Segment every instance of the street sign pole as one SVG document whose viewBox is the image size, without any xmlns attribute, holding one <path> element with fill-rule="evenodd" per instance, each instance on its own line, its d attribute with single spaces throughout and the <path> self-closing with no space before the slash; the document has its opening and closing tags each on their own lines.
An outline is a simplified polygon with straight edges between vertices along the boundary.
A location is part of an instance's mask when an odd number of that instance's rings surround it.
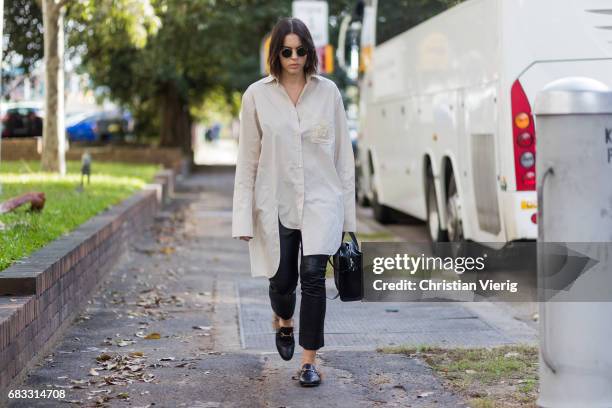
<svg viewBox="0 0 612 408">
<path fill-rule="evenodd" d="M 320 66 L 323 73 L 332 73 L 333 69 L 333 62 L 332 53 L 329 44 L 328 26 L 329 26 L 328 18 L 329 13 L 327 1 L 309 0 L 295 0 L 292 4 L 292 16 L 301 20 L 306 24 L 312 36 L 315 48 L 316 48 Z"/>
</svg>

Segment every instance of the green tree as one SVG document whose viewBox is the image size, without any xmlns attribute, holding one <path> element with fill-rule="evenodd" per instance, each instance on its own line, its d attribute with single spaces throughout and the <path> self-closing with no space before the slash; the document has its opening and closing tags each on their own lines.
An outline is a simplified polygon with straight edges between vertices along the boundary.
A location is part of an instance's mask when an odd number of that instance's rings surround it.
<svg viewBox="0 0 612 408">
<path fill-rule="evenodd" d="M 45 114 L 43 121 L 43 143 L 41 160 L 42 170 L 58 172 L 63 176 L 66 172 L 65 155 L 66 143 L 64 121 L 64 25 L 65 5 L 71 0 L 40 0 L 42 8 L 44 36 L 45 82 L 45 100 L 44 104 Z"/>
<path fill-rule="evenodd" d="M 4 18 L 3 19 L 4 13 L 4 7 L 3 0 L 0 0 L 0 38 L 3 38 Z M 0 196 L 2 193 L 2 185 L 0 182 Z M 1 139 L 0 141 L 0 158 L 1 156 Z M 0 52 L 0 61 L 1 59 L 2 55 L 1 49 Z M 4 226 L 2 224 L 0 221 L 0 228 Z M 2 127 L 0 123 L 0 132 Z M 1 138 L 2 137 L 0 133 L 0 140 Z M 0 86 L 1 88 L 1 83 Z"/>
<path fill-rule="evenodd" d="M 127 34 L 122 28 L 113 24 L 113 19 L 108 10 L 96 8 L 88 15 L 75 9 L 73 15 L 78 27 L 69 37 L 73 46 L 83 46 L 82 59 L 82 69 L 88 73 L 94 84 L 106 87 L 109 95 L 130 107 L 141 119 L 148 118 L 151 124 L 159 128 L 160 146 L 179 146 L 191 158 L 191 128 L 194 108 L 201 104 L 208 93 L 221 86 L 230 102 L 232 92 L 243 89 L 258 76 L 259 61 L 258 56 L 260 41 L 279 15 L 289 9 L 290 1 L 270 2 L 250 0 L 228 0 L 222 1 L 200 0 L 158 0 L 152 3 L 161 23 L 160 31 L 148 37 L 146 47 L 137 48 L 122 40 Z"/>
<path fill-rule="evenodd" d="M 68 0 L 66 14 L 69 52 L 79 56 L 82 62 L 80 69 L 88 74 L 94 85 L 104 90 L 109 97 L 134 111 L 140 131 L 159 135 L 161 146 L 179 146 L 191 158 L 191 124 L 208 94 L 214 91 L 217 99 L 221 88 L 230 106 L 236 107 L 234 93 L 242 90 L 259 77 L 259 52 L 262 39 L 271 29 L 278 19 L 291 14 L 291 0 L 270 1 L 262 0 L 151 0 L 151 7 L 143 9 L 120 7 L 109 0 Z M 331 20 L 352 4 L 354 0 L 339 0 L 330 3 Z M 148 21 L 158 19 L 160 25 L 158 30 L 149 30 Z M 330 41 L 335 42 L 337 36 L 332 26 Z M 23 3 L 29 0 L 10 0 Z M 125 0 L 119 4 L 131 3 Z M 14 44 L 21 44 L 18 39 Z"/>
<path fill-rule="evenodd" d="M 4 51 L 2 56 L 3 66 L 8 66 L 12 61 L 17 61 L 15 68 L 21 68 L 26 75 L 30 72 L 35 63 L 43 58 L 43 33 L 42 10 L 35 0 L 8 0 L 4 2 L 4 32 L 7 40 Z M 7 72 L 3 72 L 3 83 L 7 83 L 7 79 L 10 79 Z"/>
<path fill-rule="evenodd" d="M 464 1 L 465 0 L 378 0 L 376 40 L 377 45 L 413 27 L 438 14 Z"/>
<path fill-rule="evenodd" d="M 150 7 L 148 1 L 128 0 L 40 0 L 35 1 L 21 0 L 8 0 L 6 4 L 8 21 L 7 32 L 9 39 L 9 56 L 18 53 L 22 56 L 21 66 L 27 73 L 35 61 L 41 57 L 40 34 L 43 34 L 45 73 L 45 114 L 43 128 L 42 169 L 65 174 L 64 84 L 64 19 L 67 7 L 77 7 L 84 12 L 99 9 L 111 10 L 119 25 L 123 24 L 128 35 L 127 39 L 135 46 L 143 46 L 150 29 L 156 28 L 155 14 L 146 12 Z"/>
</svg>

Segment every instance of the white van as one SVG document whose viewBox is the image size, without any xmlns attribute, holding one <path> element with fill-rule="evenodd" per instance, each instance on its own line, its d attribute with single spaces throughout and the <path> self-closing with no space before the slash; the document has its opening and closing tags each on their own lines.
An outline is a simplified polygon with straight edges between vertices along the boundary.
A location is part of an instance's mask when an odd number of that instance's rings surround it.
<svg viewBox="0 0 612 408">
<path fill-rule="evenodd" d="M 589 76 L 612 87 L 612 0 L 467 0 L 422 22 L 405 7 L 412 3 L 399 0 L 366 0 L 356 10 L 356 24 L 343 24 L 341 28 L 352 27 L 361 33 L 360 48 L 361 68 L 358 80 L 360 99 L 360 137 L 358 141 L 358 194 L 363 202 L 370 202 L 379 221 L 388 221 L 391 208 L 427 221 L 432 240 L 499 242 L 536 239 L 537 235 L 535 176 L 535 131 L 532 110 L 536 93 L 551 81 L 568 76 Z"/>
</svg>

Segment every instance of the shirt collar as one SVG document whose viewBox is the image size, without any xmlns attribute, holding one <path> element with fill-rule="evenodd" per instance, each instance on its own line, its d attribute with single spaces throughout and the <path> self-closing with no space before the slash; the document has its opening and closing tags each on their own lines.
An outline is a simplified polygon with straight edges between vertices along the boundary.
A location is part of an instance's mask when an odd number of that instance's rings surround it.
<svg viewBox="0 0 612 408">
<path fill-rule="evenodd" d="M 270 74 L 262 80 L 264 81 L 262 82 L 267 83 L 274 82 L 278 87 L 280 84 L 280 82 L 277 77 L 271 74 Z M 320 80 L 321 76 L 317 74 L 308 74 L 306 78 L 306 83 L 310 82 L 311 78 L 315 78 L 316 80 Z"/>
</svg>

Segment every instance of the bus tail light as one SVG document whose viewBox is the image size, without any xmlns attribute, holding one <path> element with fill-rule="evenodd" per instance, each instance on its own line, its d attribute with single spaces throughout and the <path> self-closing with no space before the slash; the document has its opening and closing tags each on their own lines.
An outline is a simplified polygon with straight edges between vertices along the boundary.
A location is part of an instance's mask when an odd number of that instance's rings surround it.
<svg viewBox="0 0 612 408">
<path fill-rule="evenodd" d="M 519 146 L 527 148 L 534 144 L 534 140 L 533 135 L 527 132 L 523 132 L 517 137 L 516 142 Z"/>
<path fill-rule="evenodd" d="M 536 180 L 535 171 L 529 171 L 524 174 L 524 175 L 522 179 L 522 183 L 526 186 L 528 190 L 534 190 L 535 188 Z"/>
<path fill-rule="evenodd" d="M 516 183 L 517 191 L 530 191 L 535 190 L 535 129 L 531 107 L 523 88 L 517 79 L 513 85 L 511 91 L 512 114 L 514 159 Z"/>
</svg>

